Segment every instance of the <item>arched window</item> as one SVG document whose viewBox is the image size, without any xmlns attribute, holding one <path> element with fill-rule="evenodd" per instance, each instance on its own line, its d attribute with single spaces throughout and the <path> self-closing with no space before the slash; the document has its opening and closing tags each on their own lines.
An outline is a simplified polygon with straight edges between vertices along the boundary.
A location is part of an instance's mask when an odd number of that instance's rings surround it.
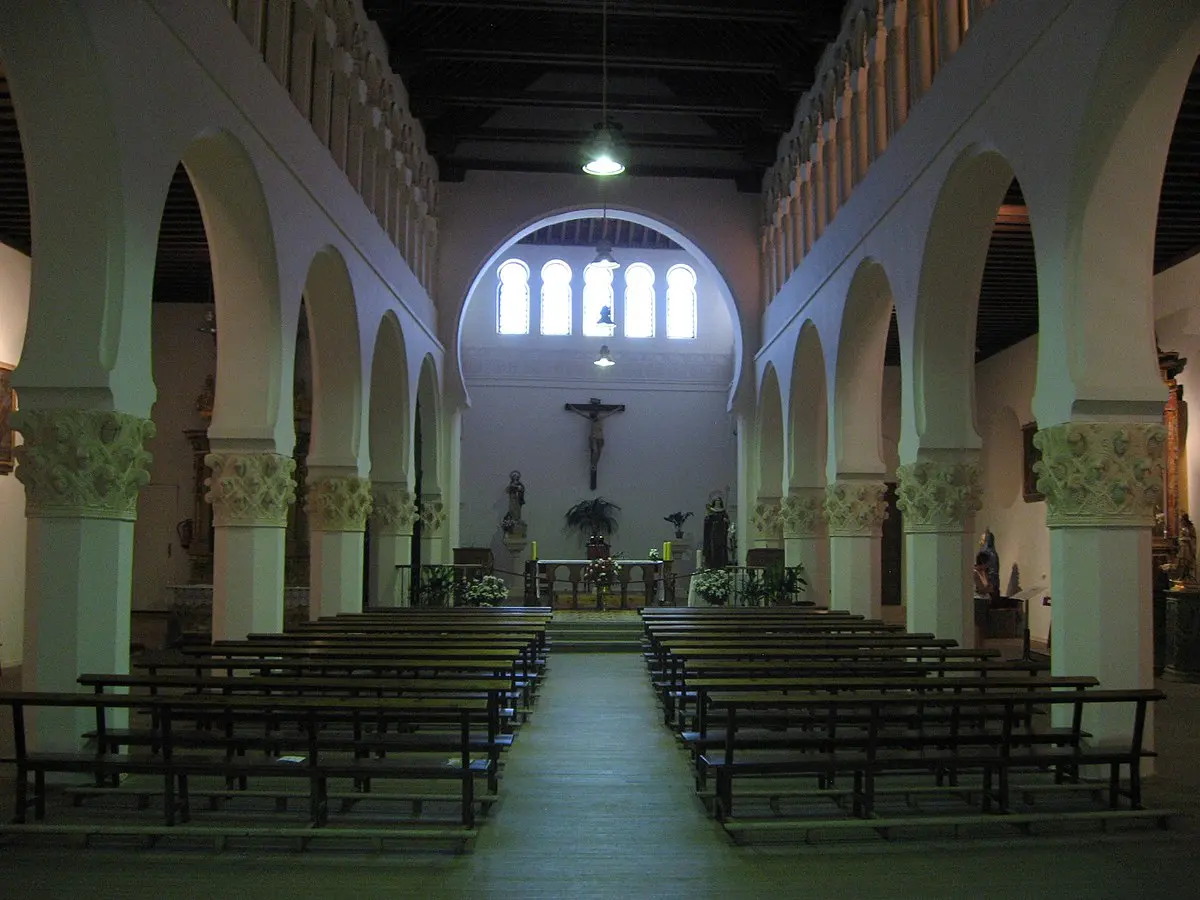
<svg viewBox="0 0 1200 900">
<path fill-rule="evenodd" d="M 666 315 L 667 321 L 667 337 L 671 339 L 695 339 L 697 332 L 697 311 L 696 274 L 690 266 L 680 264 L 671 267 L 667 273 Z"/>
<path fill-rule="evenodd" d="M 530 309 L 529 268 L 525 263 L 517 259 L 509 259 L 502 263 L 498 270 L 497 303 L 497 333 L 502 334 L 528 334 Z"/>
<path fill-rule="evenodd" d="M 608 337 L 614 333 L 614 326 L 600 324 L 601 312 L 607 307 L 609 321 L 613 320 L 614 293 L 613 288 L 613 269 L 602 265 L 590 264 L 585 267 L 583 275 L 584 279 L 581 332 L 586 336 Z"/>
<path fill-rule="evenodd" d="M 546 335 L 569 335 L 571 331 L 571 308 L 572 304 L 570 267 L 563 260 L 551 260 L 544 265 L 541 271 L 542 279 L 541 306 L 541 334 Z"/>
<path fill-rule="evenodd" d="M 632 263 L 626 270 L 625 278 L 626 282 L 624 302 L 625 336 L 631 338 L 653 338 L 655 330 L 655 305 L 654 272 L 646 263 Z"/>
</svg>

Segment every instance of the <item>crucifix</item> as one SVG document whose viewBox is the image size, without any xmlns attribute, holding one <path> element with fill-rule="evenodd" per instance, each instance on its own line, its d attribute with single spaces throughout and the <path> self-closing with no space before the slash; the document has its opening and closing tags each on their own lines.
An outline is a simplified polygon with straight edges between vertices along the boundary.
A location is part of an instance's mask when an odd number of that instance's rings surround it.
<svg viewBox="0 0 1200 900">
<path fill-rule="evenodd" d="M 588 438 L 590 489 L 597 490 L 597 465 L 604 446 L 603 420 L 611 415 L 624 412 L 626 407 L 622 404 L 605 404 L 593 396 L 588 403 L 565 403 L 565 409 L 588 419 L 590 423 Z"/>
</svg>

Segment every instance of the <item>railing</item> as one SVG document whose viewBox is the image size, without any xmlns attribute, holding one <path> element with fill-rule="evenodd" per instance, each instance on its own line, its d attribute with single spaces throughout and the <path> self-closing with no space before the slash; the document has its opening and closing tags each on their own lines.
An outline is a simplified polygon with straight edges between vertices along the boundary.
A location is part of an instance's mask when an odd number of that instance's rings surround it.
<svg viewBox="0 0 1200 900">
<path fill-rule="evenodd" d="M 764 210 L 760 250 L 764 303 L 771 302 L 875 161 L 885 151 L 892 136 L 903 126 L 911 109 L 928 90 L 939 70 L 957 52 L 969 29 L 995 0 L 851 0 L 845 11 L 839 36 L 824 52 L 811 89 L 799 99 L 792 128 L 781 138 L 776 163 L 764 174 Z"/>
<path fill-rule="evenodd" d="M 429 291 L 437 251 L 436 164 L 426 150 L 423 130 L 408 108 L 408 94 L 400 78 L 389 68 L 387 47 L 377 27 L 368 19 L 360 0 L 225 0 L 231 16 L 320 139 L 423 286 Z"/>
</svg>

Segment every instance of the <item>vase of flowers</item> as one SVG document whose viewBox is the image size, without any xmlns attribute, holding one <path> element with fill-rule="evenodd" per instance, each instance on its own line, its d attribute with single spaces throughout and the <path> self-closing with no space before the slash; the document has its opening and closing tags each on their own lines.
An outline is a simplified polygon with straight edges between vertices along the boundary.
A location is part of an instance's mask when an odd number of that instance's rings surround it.
<svg viewBox="0 0 1200 900">
<path fill-rule="evenodd" d="M 603 609 L 605 605 L 605 598 L 610 591 L 613 583 L 619 578 L 619 566 L 612 557 L 603 557 L 590 560 L 583 568 L 581 573 L 584 581 L 595 585 L 597 597 L 597 609 Z"/>
<path fill-rule="evenodd" d="M 647 553 L 647 558 L 652 561 L 657 562 L 662 561 L 662 551 L 656 547 L 651 547 Z"/>
<path fill-rule="evenodd" d="M 464 593 L 464 601 L 466 605 L 477 606 L 499 606 L 508 598 L 507 584 L 500 577 L 493 575 L 485 575 L 468 583 Z"/>
<path fill-rule="evenodd" d="M 723 605 L 728 601 L 733 585 L 733 581 L 730 572 L 724 569 L 705 569 L 693 574 L 693 586 L 698 597 L 710 605 Z"/>
</svg>

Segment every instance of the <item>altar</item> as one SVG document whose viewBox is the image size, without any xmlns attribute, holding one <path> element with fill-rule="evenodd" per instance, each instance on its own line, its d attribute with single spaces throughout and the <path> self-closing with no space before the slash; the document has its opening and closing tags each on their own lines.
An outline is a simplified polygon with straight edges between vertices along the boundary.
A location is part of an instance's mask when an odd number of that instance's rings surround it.
<svg viewBox="0 0 1200 900">
<path fill-rule="evenodd" d="M 615 558 L 619 575 L 606 597 L 596 591 L 596 586 L 585 581 L 583 571 L 591 559 L 542 559 L 530 561 L 529 565 L 535 569 L 535 599 L 542 604 L 548 600 L 555 609 L 636 609 L 643 606 L 663 603 L 667 597 L 673 603 L 673 590 L 670 561 Z"/>
</svg>

